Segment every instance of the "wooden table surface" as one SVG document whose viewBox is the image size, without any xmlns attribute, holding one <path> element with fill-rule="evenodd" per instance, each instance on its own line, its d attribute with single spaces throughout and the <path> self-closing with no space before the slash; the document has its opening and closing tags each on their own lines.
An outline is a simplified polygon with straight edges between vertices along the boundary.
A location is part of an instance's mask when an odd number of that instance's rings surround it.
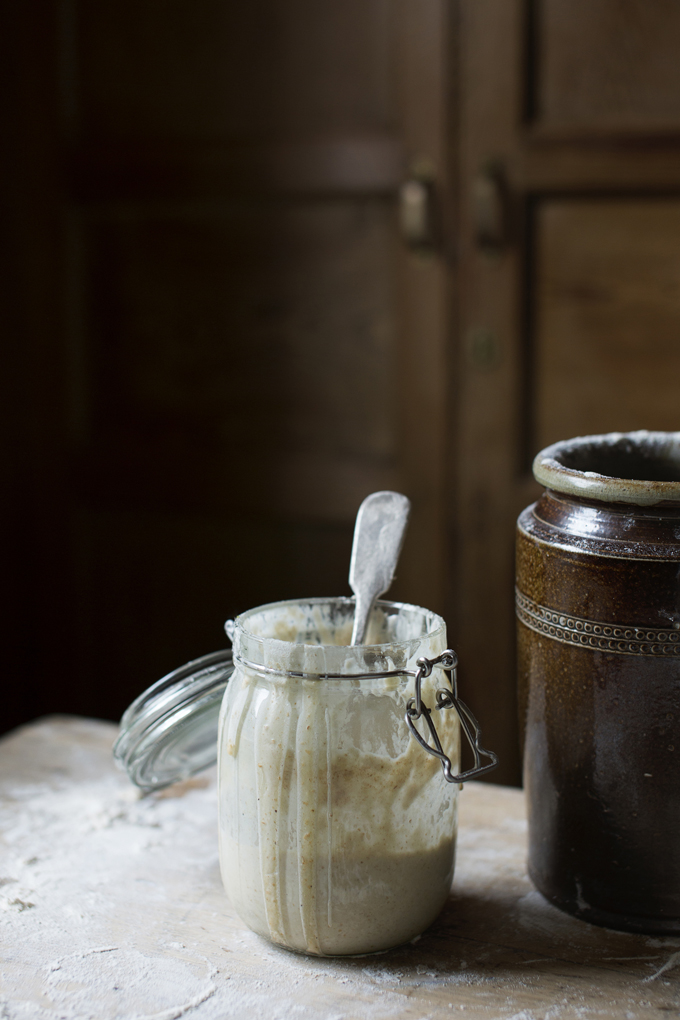
<svg viewBox="0 0 680 1020">
<path fill-rule="evenodd" d="M 144 799 L 114 767 L 110 754 L 116 727 L 91 720 L 56 717 L 16 731 L 0 741 L 0 1016 L 8 1020 L 111 1020 L 270 1018 L 335 1020 L 452 1017 L 551 1020 L 680 1016 L 680 940 L 628 935 L 603 930 L 566 916 L 547 904 L 526 878 L 524 805 L 521 791 L 471 783 L 461 795 L 459 860 L 450 901 L 436 924 L 415 943 L 382 955 L 340 960 L 307 958 L 279 950 L 250 932 L 235 915 L 221 887 L 217 855 L 214 774 L 205 776 Z"/>
</svg>

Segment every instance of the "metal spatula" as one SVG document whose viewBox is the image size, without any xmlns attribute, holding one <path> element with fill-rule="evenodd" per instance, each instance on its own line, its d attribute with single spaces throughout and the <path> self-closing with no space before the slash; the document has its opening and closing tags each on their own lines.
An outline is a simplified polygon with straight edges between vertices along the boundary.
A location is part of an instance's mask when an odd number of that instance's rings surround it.
<svg viewBox="0 0 680 1020">
<path fill-rule="evenodd" d="M 376 599 L 390 588 L 403 542 L 410 510 L 410 501 L 405 495 L 391 491 L 379 491 L 368 496 L 362 503 L 357 514 L 350 565 L 349 583 L 356 597 L 355 615 L 351 645 L 363 644 L 371 610 Z"/>
</svg>

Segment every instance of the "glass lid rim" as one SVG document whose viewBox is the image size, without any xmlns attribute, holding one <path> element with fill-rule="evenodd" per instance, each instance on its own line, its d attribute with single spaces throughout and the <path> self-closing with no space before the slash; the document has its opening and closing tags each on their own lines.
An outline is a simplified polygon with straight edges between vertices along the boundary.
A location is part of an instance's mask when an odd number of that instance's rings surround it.
<svg viewBox="0 0 680 1020">
<path fill-rule="evenodd" d="M 165 674 L 142 691 L 130 704 L 126 709 L 121 718 L 121 724 L 125 723 L 128 728 L 134 725 L 151 707 L 161 695 L 172 690 L 173 686 L 183 681 L 198 680 L 198 675 L 212 667 L 216 669 L 220 666 L 227 668 L 233 664 L 233 649 L 221 649 L 189 661 Z"/>
<path fill-rule="evenodd" d="M 128 707 L 120 720 L 119 733 L 113 748 L 114 758 L 135 782 L 133 775 L 137 773 L 155 745 L 164 741 L 172 730 L 171 721 L 176 715 L 180 716 L 178 722 L 180 726 L 194 716 L 200 716 L 202 709 L 208 707 L 222 696 L 234 669 L 233 655 L 231 649 L 221 649 L 190 661 L 164 675 L 143 691 Z M 199 677 L 204 671 L 209 671 L 207 676 Z"/>
</svg>

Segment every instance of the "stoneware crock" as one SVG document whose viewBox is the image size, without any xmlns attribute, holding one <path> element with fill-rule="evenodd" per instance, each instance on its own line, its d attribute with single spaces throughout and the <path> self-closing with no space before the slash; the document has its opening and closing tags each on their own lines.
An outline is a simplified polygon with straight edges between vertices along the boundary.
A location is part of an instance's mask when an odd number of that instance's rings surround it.
<svg viewBox="0 0 680 1020">
<path fill-rule="evenodd" d="M 521 722 L 525 729 L 525 783 L 529 815 L 529 873 L 536 887 L 555 905 L 583 919 L 615 929 L 660 934 L 680 933 L 680 433 L 639 432 L 581 437 L 546 448 L 534 459 L 534 476 L 547 488 L 539 500 L 519 515 L 517 539 L 517 604 Z"/>
</svg>

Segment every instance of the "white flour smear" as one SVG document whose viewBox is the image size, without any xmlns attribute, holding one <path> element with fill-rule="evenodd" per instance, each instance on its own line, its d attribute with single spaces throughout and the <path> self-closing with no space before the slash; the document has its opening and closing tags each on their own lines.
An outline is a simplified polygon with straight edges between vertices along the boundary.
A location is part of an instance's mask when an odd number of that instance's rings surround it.
<svg viewBox="0 0 680 1020">
<path fill-rule="evenodd" d="M 88 720 L 49 719 L 0 742 L 0 936 L 3 958 L 0 1011 L 3 1020 L 82 1020 L 169 1020 L 186 1015 L 207 1020 L 246 1016 L 338 1018 L 344 1015 L 397 1016 L 405 999 L 382 988 L 374 1004 L 357 1015 L 351 1008 L 353 987 L 374 984 L 370 968 L 337 979 L 332 965 L 275 950 L 243 927 L 231 910 L 219 877 L 214 775 L 205 776 L 156 796 L 143 798 L 113 766 L 110 750 L 117 730 L 112 725 Z M 322 1005 L 328 980 L 347 1001 L 348 1014 Z"/>
<path fill-rule="evenodd" d="M 568 1020 L 606 1015 L 612 1001 L 567 968 L 557 987 L 541 985 L 553 954 L 568 954 L 573 939 L 583 936 L 584 926 L 547 905 L 532 889 L 523 872 L 524 836 L 519 793 L 503 800 L 520 808 L 490 828 L 488 806 L 478 813 L 494 791 L 470 790 L 468 820 L 463 822 L 454 898 L 432 930 L 405 948 L 359 959 L 327 960 L 295 955 L 273 946 L 246 929 L 231 907 L 219 879 L 215 776 L 202 777 L 144 799 L 112 765 L 111 748 L 117 728 L 107 723 L 57 718 L 39 723 L 0 740 L 0 1019 L 11 1020 L 308 1020 L 435 1020 L 450 1016 L 504 1020 L 514 1016 Z M 665 962 L 678 947 L 669 941 L 607 934 L 607 950 L 599 949 L 601 958 L 632 958 L 632 962 L 606 966 L 622 968 L 620 1016 L 658 1017 L 658 1004 L 674 1001 L 680 967 Z M 603 933 L 588 926 L 594 951 L 602 944 Z M 491 905 L 487 930 L 478 926 L 485 902 Z M 508 948 L 518 932 L 531 951 Z"/>
</svg>

